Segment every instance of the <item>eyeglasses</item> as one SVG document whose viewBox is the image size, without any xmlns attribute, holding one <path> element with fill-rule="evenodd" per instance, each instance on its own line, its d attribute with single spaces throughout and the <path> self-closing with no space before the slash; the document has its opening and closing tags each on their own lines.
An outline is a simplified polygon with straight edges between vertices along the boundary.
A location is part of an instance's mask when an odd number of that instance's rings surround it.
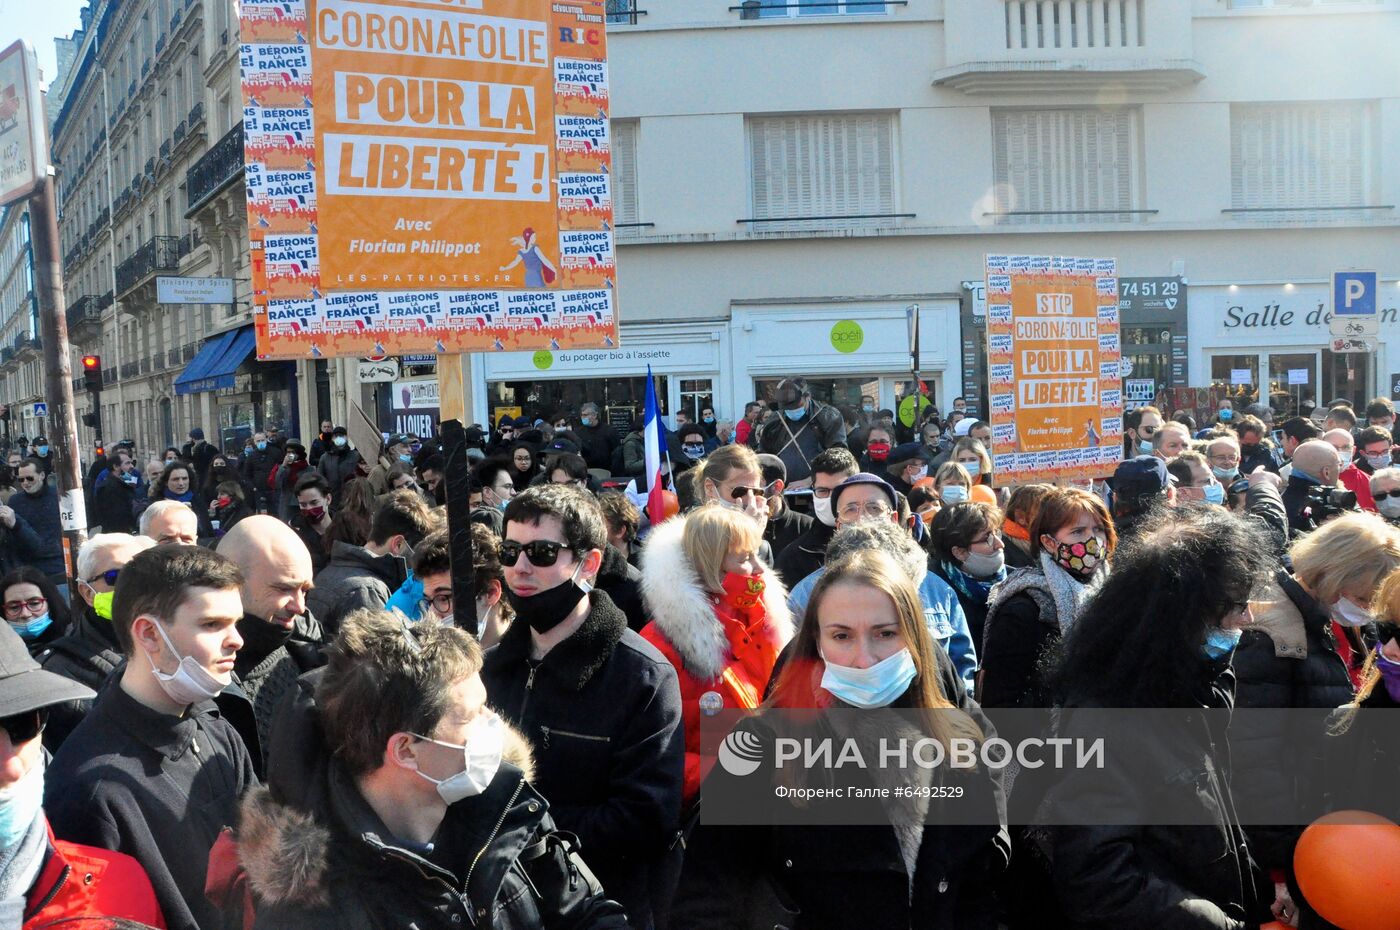
<svg viewBox="0 0 1400 930">
<path fill-rule="evenodd" d="M 734 500 L 738 500 L 745 497 L 757 497 L 761 498 L 767 496 L 763 488 L 741 486 L 734 487 L 728 494 Z"/>
<path fill-rule="evenodd" d="M 829 499 L 834 489 L 814 486 L 812 492 L 814 498 L 823 499 Z"/>
<path fill-rule="evenodd" d="M 0 718 L 0 728 L 4 729 L 9 737 L 13 747 L 30 741 L 37 737 L 45 728 L 48 717 L 48 708 L 40 708 L 35 710 Z"/>
<path fill-rule="evenodd" d="M 530 563 L 536 567 L 549 567 L 556 563 L 561 551 L 566 548 L 564 544 L 549 540 L 535 540 L 526 544 L 510 541 L 502 542 L 500 548 L 502 566 L 512 567 L 516 564 L 521 553 L 525 553 Z"/>
<path fill-rule="evenodd" d="M 3 604 L 3 608 L 7 617 L 13 618 L 19 616 L 22 610 L 27 609 L 32 612 L 36 612 L 46 608 L 47 604 L 46 598 L 39 596 L 22 600 L 8 601 Z"/>
<path fill-rule="evenodd" d="M 891 511 L 889 505 L 882 501 L 870 501 L 863 504 L 858 502 L 852 502 L 842 506 L 838 512 L 842 519 L 849 522 L 857 519 L 862 515 L 872 517 L 882 517 L 888 515 Z"/>
<path fill-rule="evenodd" d="M 420 601 L 420 608 L 425 612 L 430 606 L 440 614 L 446 614 L 452 612 L 453 608 L 453 596 L 451 592 L 447 592 L 429 596 L 424 596 Z"/>
<path fill-rule="evenodd" d="M 117 581 L 119 575 L 120 569 L 112 569 L 96 574 L 92 579 L 86 579 L 87 583 L 91 584 L 99 580 L 103 581 L 110 587 L 114 587 Z"/>
<path fill-rule="evenodd" d="M 998 534 L 994 533 L 990 533 L 971 541 L 968 548 L 979 546 L 987 546 L 996 549 L 1000 549 L 1004 548 L 1004 544 Z"/>
<path fill-rule="evenodd" d="M 1236 455 L 1213 455 L 1208 457 L 1208 460 L 1213 463 L 1223 465 L 1238 465 L 1240 461 L 1240 457 Z"/>
</svg>

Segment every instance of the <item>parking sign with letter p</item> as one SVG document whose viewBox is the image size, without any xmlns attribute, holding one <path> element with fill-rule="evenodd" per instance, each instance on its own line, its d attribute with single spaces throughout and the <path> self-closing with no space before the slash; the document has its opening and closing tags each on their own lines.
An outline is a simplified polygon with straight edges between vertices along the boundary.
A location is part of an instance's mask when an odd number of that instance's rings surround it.
<svg viewBox="0 0 1400 930">
<path fill-rule="evenodd" d="M 1334 316 L 1374 316 L 1377 311 L 1377 289 L 1378 277 L 1375 271 L 1341 271 L 1333 273 L 1332 303 Z"/>
</svg>

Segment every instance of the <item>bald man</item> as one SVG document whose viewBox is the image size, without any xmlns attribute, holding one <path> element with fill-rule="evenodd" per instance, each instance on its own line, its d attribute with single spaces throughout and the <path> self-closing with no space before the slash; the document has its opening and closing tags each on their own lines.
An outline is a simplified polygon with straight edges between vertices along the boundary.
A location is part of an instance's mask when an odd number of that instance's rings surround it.
<svg viewBox="0 0 1400 930">
<path fill-rule="evenodd" d="M 1340 428 L 1327 431 L 1322 438 L 1336 449 L 1340 470 L 1338 480 L 1342 486 L 1356 494 L 1358 506 L 1364 510 L 1375 512 L 1376 506 L 1374 498 L 1370 490 L 1370 476 L 1359 468 L 1355 463 L 1355 440 L 1350 430 Z"/>
<path fill-rule="evenodd" d="M 1317 487 L 1336 487 L 1341 469 L 1338 449 L 1331 442 L 1322 440 L 1310 440 L 1299 444 L 1294 453 L 1289 481 L 1283 495 L 1284 504 L 1288 517 L 1290 529 L 1296 532 L 1309 532 L 1318 525 L 1313 517 L 1308 495 Z"/>
<path fill-rule="evenodd" d="M 140 534 L 154 540 L 157 545 L 196 545 L 198 533 L 198 519 L 192 508 L 181 501 L 163 500 L 151 504 L 142 514 L 140 522 Z"/>
<path fill-rule="evenodd" d="M 258 749 L 248 747 L 256 762 L 264 763 L 271 748 L 271 728 L 277 708 L 300 674 L 322 665 L 323 634 L 319 625 L 307 612 L 306 595 L 313 588 L 311 555 L 295 530 L 270 515 L 256 515 L 243 519 L 219 541 L 218 552 L 238 564 L 244 577 L 241 593 L 244 615 L 237 627 L 245 642 L 237 657 L 234 671 L 242 689 L 252 703 Z M 248 741 L 246 722 L 232 721 Z"/>
</svg>

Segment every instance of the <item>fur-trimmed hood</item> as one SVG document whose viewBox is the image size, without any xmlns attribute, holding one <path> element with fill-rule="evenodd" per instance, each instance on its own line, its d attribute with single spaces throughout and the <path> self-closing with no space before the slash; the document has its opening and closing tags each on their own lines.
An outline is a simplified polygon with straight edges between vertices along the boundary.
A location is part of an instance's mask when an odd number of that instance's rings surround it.
<svg viewBox="0 0 1400 930">
<path fill-rule="evenodd" d="M 246 871 L 250 886 L 260 900 L 274 906 L 322 907 L 328 904 L 327 873 L 331 859 L 332 827 L 324 821 L 325 811 L 312 812 L 276 801 L 270 789 L 264 786 L 249 791 L 242 802 L 238 839 L 240 860 Z M 503 761 L 517 768 L 527 782 L 534 776 L 533 758 L 528 743 L 518 731 L 505 723 Z"/>
<path fill-rule="evenodd" d="M 712 680 L 724 670 L 730 653 L 730 645 L 722 623 L 715 615 L 712 596 L 704 587 L 697 572 L 685 556 L 682 541 L 686 518 L 676 517 L 659 524 L 651 532 L 642 551 L 642 589 L 644 602 L 652 621 L 680 656 L 687 672 L 702 680 Z M 766 565 L 762 565 L 760 573 L 764 581 L 763 601 L 766 617 L 779 649 L 791 639 L 794 633 L 791 615 L 787 605 L 787 591 L 777 574 Z"/>
</svg>

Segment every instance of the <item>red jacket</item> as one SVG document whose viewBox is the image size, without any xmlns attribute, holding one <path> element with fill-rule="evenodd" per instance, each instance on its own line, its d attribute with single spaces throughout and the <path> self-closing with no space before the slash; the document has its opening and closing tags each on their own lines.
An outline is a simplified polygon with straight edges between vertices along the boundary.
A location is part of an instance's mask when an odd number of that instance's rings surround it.
<svg viewBox="0 0 1400 930">
<path fill-rule="evenodd" d="M 639 634 L 659 649 L 677 671 L 682 705 L 685 746 L 684 803 L 688 808 L 698 795 L 699 787 L 715 760 L 700 753 L 701 697 L 709 693 L 717 695 L 726 710 L 757 708 L 779 654 L 793 634 L 786 592 L 776 573 L 766 568 L 761 572 L 762 592 L 742 591 L 717 595 L 705 590 L 680 545 L 686 518 L 669 519 L 653 529 L 643 550 L 642 588 L 646 606 L 652 620 Z"/>
<path fill-rule="evenodd" d="M 48 858 L 27 897 L 24 930 L 34 930 L 65 918 L 94 917 L 123 918 L 163 930 L 166 926 L 149 879 L 137 860 L 122 853 L 56 840 L 50 827 Z"/>
<path fill-rule="evenodd" d="M 1357 504 L 1362 510 L 1372 512 L 1377 510 L 1373 495 L 1370 490 L 1370 477 L 1354 463 L 1341 471 L 1339 481 L 1346 489 L 1355 493 L 1357 498 Z"/>
</svg>

